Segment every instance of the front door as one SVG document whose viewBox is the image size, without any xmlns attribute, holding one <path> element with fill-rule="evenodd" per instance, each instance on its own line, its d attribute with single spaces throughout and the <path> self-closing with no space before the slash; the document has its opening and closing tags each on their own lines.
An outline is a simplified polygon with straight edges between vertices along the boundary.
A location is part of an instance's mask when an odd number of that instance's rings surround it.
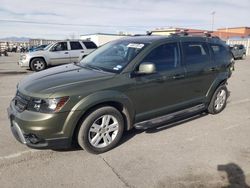
<svg viewBox="0 0 250 188">
<path fill-rule="evenodd" d="M 61 64 L 70 63 L 70 57 L 68 48 L 67 43 L 68 42 L 59 42 L 55 44 L 51 49 L 49 53 L 50 61 L 51 65 L 57 65 Z"/>
<path fill-rule="evenodd" d="M 155 117 L 160 116 L 173 111 L 176 109 L 181 108 L 182 104 L 186 99 L 185 90 L 185 85 L 182 84 L 185 82 L 185 69 L 181 66 L 180 61 L 180 52 L 178 43 L 167 43 L 159 46 L 155 48 L 144 58 L 142 62 L 150 62 L 155 64 L 156 68 L 156 73 L 149 75 L 142 75 L 135 77 L 136 85 L 135 94 L 133 99 L 137 116 L 136 117 L 136 122 L 142 121 L 148 119 Z"/>
</svg>

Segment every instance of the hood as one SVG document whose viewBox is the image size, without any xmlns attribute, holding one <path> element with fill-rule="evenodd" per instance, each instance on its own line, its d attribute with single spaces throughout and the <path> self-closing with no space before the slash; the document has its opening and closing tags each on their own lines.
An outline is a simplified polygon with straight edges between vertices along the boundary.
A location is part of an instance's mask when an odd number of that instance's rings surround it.
<svg viewBox="0 0 250 188">
<path fill-rule="evenodd" d="M 95 70 L 92 70 L 78 66 L 74 64 L 67 64 L 69 65 L 64 65 L 48 69 L 40 72 L 34 73 L 26 77 L 20 82 L 18 86 L 18 90 L 24 94 L 31 96 L 41 97 L 48 97 L 53 94 L 57 90 L 61 88 L 65 90 L 71 86 L 79 84 L 89 83 L 90 82 L 112 78 L 115 74 L 113 73 L 103 72 Z"/>
<path fill-rule="evenodd" d="M 38 56 L 42 56 L 47 53 L 49 52 L 42 50 L 38 50 L 36 51 L 29 51 L 26 55 L 31 57 Z"/>
</svg>

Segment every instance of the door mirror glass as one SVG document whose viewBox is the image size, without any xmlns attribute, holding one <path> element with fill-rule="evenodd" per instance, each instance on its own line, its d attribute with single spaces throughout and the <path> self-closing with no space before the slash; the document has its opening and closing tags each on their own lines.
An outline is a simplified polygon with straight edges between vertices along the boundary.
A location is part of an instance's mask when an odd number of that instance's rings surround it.
<svg viewBox="0 0 250 188">
<path fill-rule="evenodd" d="M 156 73 L 156 67 L 154 63 L 148 62 L 144 62 L 140 64 L 139 69 L 137 73 L 140 74 L 151 74 Z"/>
</svg>

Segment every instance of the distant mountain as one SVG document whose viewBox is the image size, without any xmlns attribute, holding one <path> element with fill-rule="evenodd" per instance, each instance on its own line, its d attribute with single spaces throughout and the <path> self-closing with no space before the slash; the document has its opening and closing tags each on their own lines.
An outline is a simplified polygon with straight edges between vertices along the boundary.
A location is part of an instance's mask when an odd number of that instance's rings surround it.
<svg viewBox="0 0 250 188">
<path fill-rule="evenodd" d="M 7 37 L 5 38 L 0 38 L 0 41 L 6 41 L 21 42 L 27 42 L 31 39 L 30 38 L 24 37 Z"/>
</svg>

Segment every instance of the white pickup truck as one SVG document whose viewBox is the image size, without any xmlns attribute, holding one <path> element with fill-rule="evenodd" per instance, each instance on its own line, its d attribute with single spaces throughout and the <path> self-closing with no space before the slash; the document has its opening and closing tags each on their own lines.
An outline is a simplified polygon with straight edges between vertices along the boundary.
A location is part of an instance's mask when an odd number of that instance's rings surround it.
<svg viewBox="0 0 250 188">
<path fill-rule="evenodd" d="M 67 64 L 68 63 L 77 62 L 84 57 L 97 48 L 97 46 L 92 41 L 72 40 L 67 40 L 65 41 L 61 41 L 53 43 L 49 45 L 45 48 L 43 50 L 32 52 L 27 53 L 20 56 L 20 59 L 18 63 L 21 67 L 24 67 L 29 68 L 34 71 L 40 71 L 46 69 L 48 66 L 53 65 Z"/>
</svg>

